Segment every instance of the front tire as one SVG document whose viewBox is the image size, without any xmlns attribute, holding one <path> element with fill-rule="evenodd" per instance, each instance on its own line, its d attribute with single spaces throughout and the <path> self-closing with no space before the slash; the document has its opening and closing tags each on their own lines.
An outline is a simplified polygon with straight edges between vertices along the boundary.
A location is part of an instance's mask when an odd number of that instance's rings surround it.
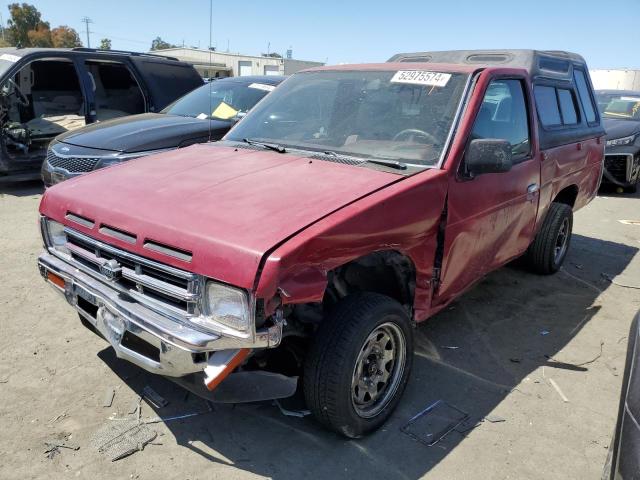
<svg viewBox="0 0 640 480">
<path fill-rule="evenodd" d="M 304 380 L 304 391 L 307 404 L 316 419 L 326 427 L 350 438 L 358 438 L 380 427 L 396 407 L 407 383 L 412 364 L 413 350 L 413 330 L 409 319 L 401 304 L 390 298 L 376 293 L 358 293 L 343 299 L 320 325 L 305 361 Z"/>
<path fill-rule="evenodd" d="M 528 250 L 526 256 L 527 263 L 531 270 L 537 273 L 546 275 L 555 273 L 560 269 L 568 251 L 571 238 L 573 222 L 573 212 L 570 206 L 562 203 L 552 202 L 550 206 L 541 228 Z"/>
</svg>

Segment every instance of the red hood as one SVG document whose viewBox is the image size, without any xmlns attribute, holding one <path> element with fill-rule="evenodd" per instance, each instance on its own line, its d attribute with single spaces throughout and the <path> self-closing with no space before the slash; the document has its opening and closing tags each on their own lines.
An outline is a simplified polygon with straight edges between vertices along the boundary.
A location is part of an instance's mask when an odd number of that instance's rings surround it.
<svg viewBox="0 0 640 480">
<path fill-rule="evenodd" d="M 318 219 L 375 190 L 399 179 L 397 175 L 374 170 L 273 152 L 239 149 L 214 145 L 197 145 L 132 161 L 61 183 L 47 190 L 40 205 L 40 212 L 77 230 L 116 246 L 171 265 L 246 288 L 252 288 L 258 266 L 262 257 L 268 250 Z M 187 262 L 143 249 L 142 244 L 147 239 L 192 252 L 192 262 Z M 135 246 L 98 232 L 101 223 L 137 235 Z M 68 211 L 96 221 L 92 230 L 64 219 Z"/>
</svg>

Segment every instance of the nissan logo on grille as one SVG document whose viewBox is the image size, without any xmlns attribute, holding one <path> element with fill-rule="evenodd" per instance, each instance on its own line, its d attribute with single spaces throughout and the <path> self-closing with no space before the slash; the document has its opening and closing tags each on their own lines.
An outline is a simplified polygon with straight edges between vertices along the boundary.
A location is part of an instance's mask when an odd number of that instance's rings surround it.
<svg viewBox="0 0 640 480">
<path fill-rule="evenodd" d="M 121 276 L 122 270 L 121 266 L 115 259 L 111 259 L 100 265 L 100 273 L 106 277 L 107 279 L 112 281 L 117 279 Z"/>
</svg>

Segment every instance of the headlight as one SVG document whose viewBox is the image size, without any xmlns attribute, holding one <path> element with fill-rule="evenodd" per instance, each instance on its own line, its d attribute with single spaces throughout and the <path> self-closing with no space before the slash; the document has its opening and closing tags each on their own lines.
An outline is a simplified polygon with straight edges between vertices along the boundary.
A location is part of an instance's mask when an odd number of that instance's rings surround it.
<svg viewBox="0 0 640 480">
<path fill-rule="evenodd" d="M 67 236 L 64 230 L 64 225 L 53 220 L 47 219 L 45 222 L 47 239 L 45 239 L 47 245 L 57 251 L 66 255 L 71 254 L 66 246 L 67 242 Z"/>
<path fill-rule="evenodd" d="M 251 318 L 247 293 L 243 290 L 232 287 L 212 281 L 209 281 L 206 285 L 203 313 L 200 317 L 194 317 L 191 321 L 213 331 L 218 331 L 225 330 L 226 327 L 239 333 L 246 334 L 250 333 L 250 322 Z"/>
<path fill-rule="evenodd" d="M 634 135 L 629 136 L 616 139 L 608 140 L 606 142 L 606 146 L 619 146 L 628 145 L 633 143 L 636 137 L 635 133 Z"/>
</svg>

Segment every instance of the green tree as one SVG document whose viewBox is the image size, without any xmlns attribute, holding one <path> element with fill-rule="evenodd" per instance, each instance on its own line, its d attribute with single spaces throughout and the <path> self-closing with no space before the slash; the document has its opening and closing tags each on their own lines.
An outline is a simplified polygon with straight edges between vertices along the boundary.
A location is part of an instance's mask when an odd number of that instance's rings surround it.
<svg viewBox="0 0 640 480">
<path fill-rule="evenodd" d="M 52 47 L 52 35 L 50 30 L 46 27 L 41 25 L 35 29 L 27 31 L 28 41 L 27 46 L 34 47 Z"/>
<path fill-rule="evenodd" d="M 41 13 L 32 5 L 25 3 L 13 3 L 8 5 L 9 12 L 11 17 L 8 21 L 8 26 L 7 31 L 10 43 L 24 47 L 31 46 L 51 46 L 51 41 L 50 26 L 48 22 L 42 22 Z"/>
<path fill-rule="evenodd" d="M 111 50 L 112 44 L 111 40 L 107 38 L 104 38 L 100 40 L 100 46 L 99 48 L 103 50 Z"/>
<path fill-rule="evenodd" d="M 76 30 L 65 25 L 62 25 L 51 30 L 51 34 L 52 46 L 58 48 L 69 48 L 79 47 L 83 46 L 78 33 Z"/>
<path fill-rule="evenodd" d="M 177 46 L 172 44 L 171 44 L 162 40 L 158 35 L 152 42 L 151 46 L 151 50 L 158 50 L 171 48 L 175 48 Z"/>
</svg>

